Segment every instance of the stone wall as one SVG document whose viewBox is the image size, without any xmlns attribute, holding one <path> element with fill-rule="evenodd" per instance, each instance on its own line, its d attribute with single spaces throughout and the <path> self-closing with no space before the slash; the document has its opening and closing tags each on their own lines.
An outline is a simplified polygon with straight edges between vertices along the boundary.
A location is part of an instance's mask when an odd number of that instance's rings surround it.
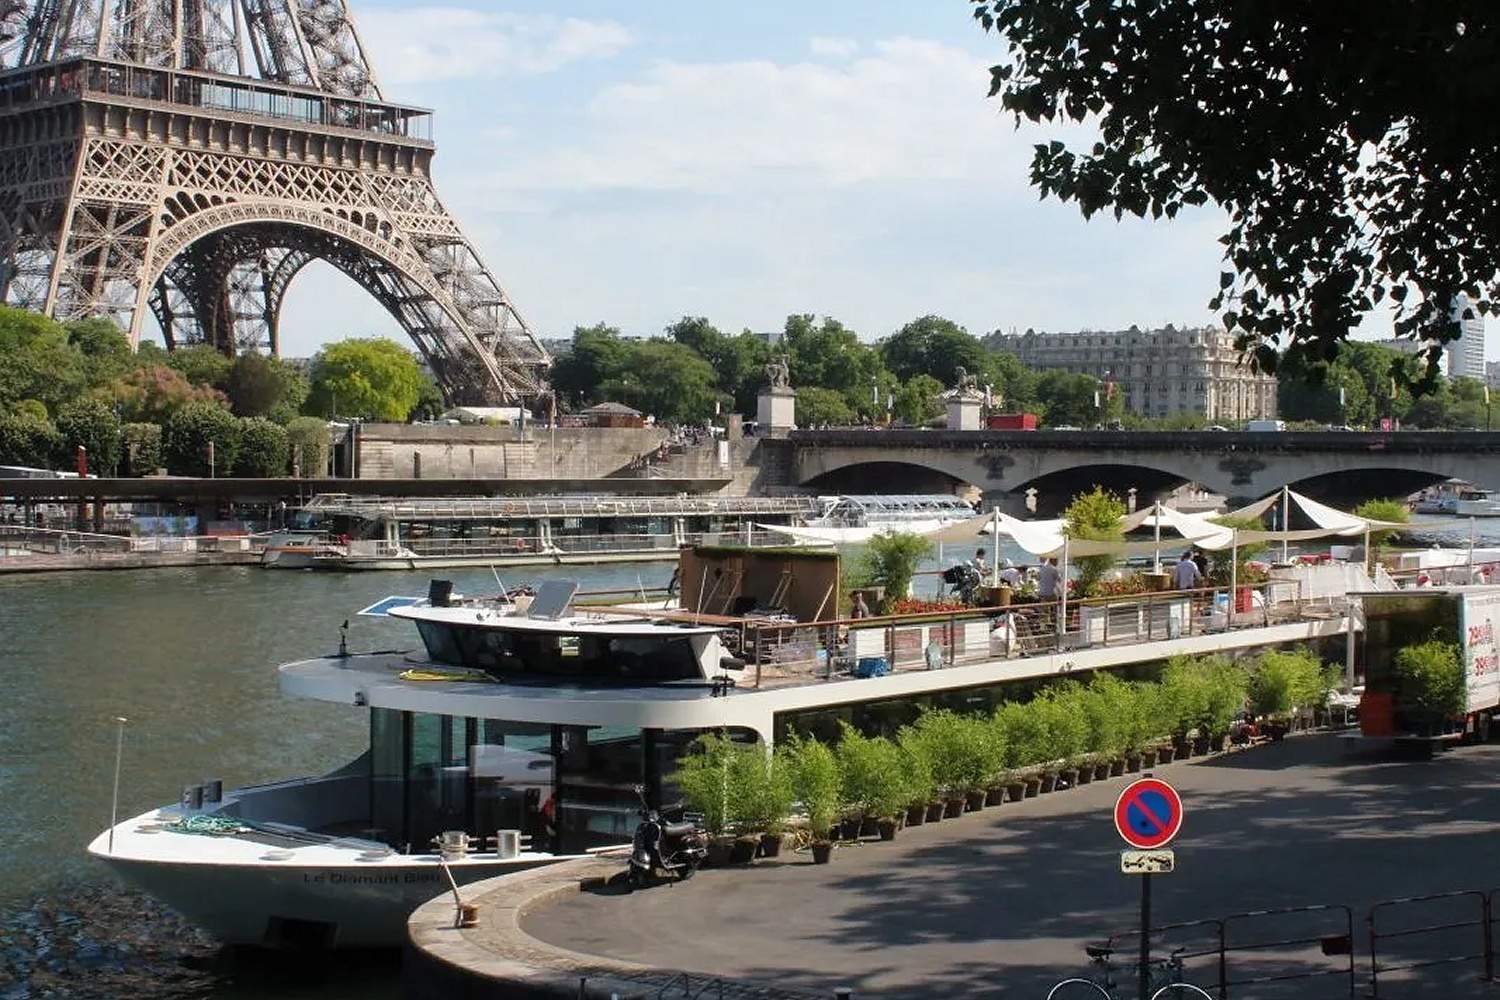
<svg viewBox="0 0 1500 1000">
<path fill-rule="evenodd" d="M 367 479 L 465 479 L 604 478 L 629 465 L 636 457 L 654 451 L 668 435 L 656 428 L 548 428 L 529 425 L 524 432 L 515 427 L 384 424 L 373 423 L 360 426 L 358 478 Z"/>
</svg>

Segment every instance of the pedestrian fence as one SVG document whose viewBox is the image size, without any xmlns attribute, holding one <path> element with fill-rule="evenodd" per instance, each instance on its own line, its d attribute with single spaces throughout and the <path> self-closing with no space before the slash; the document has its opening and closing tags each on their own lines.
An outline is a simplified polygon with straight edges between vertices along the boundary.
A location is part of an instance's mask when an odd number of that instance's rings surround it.
<svg viewBox="0 0 1500 1000">
<path fill-rule="evenodd" d="M 1344 905 L 1322 905 L 1253 911 L 1218 918 L 1156 926 L 1150 929 L 1151 954 L 1158 957 L 1170 954 L 1179 966 L 1181 983 L 1163 995 L 1158 984 L 1152 985 L 1152 997 L 1197 996 L 1180 988 L 1190 984 L 1213 1000 L 1342 1000 L 1360 997 L 1390 1000 L 1434 996 L 1468 996 L 1461 988 L 1469 985 L 1479 995 L 1500 991 L 1496 957 L 1496 925 L 1500 920 L 1500 889 L 1455 891 L 1385 900 L 1368 908 L 1358 929 L 1354 909 Z M 1114 957 L 1111 990 L 1098 987 L 1097 977 L 1065 980 L 1053 990 L 1072 983 L 1074 992 L 1059 991 L 1052 1000 L 1135 998 L 1139 930 L 1112 934 L 1104 943 Z M 1078 983 L 1096 986 L 1093 993 L 1082 990 Z"/>
</svg>

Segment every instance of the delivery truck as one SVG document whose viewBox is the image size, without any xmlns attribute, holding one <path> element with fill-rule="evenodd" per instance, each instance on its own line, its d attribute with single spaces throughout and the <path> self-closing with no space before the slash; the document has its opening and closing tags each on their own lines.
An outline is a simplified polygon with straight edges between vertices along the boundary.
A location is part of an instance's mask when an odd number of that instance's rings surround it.
<svg viewBox="0 0 1500 1000">
<path fill-rule="evenodd" d="M 1500 648 L 1496 648 L 1500 627 L 1500 587 L 1474 586 L 1401 591 L 1363 595 L 1365 688 L 1359 706 L 1361 735 L 1370 738 L 1387 739 L 1420 747 L 1427 752 L 1446 742 L 1489 740 L 1495 712 L 1500 708 Z M 1419 676 L 1401 670 L 1402 650 L 1431 644 L 1429 652 L 1447 651 L 1462 671 L 1462 690 L 1445 711 L 1431 709 L 1433 692 L 1441 688 L 1440 658 L 1430 658 Z"/>
</svg>

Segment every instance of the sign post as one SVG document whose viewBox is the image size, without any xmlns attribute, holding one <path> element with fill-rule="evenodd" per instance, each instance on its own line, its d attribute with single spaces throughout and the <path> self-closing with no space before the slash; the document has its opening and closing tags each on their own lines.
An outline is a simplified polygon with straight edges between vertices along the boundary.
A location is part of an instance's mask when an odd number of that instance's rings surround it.
<svg viewBox="0 0 1500 1000">
<path fill-rule="evenodd" d="M 1116 828 L 1122 838 L 1133 850 L 1121 852 L 1121 872 L 1141 875 L 1141 919 L 1138 976 L 1139 1000 L 1149 1000 L 1150 976 L 1151 876 L 1153 872 L 1167 873 L 1175 869 L 1175 856 L 1166 847 L 1180 831 L 1183 818 L 1182 800 L 1173 787 L 1149 774 L 1125 787 L 1117 800 L 1113 814 Z"/>
</svg>

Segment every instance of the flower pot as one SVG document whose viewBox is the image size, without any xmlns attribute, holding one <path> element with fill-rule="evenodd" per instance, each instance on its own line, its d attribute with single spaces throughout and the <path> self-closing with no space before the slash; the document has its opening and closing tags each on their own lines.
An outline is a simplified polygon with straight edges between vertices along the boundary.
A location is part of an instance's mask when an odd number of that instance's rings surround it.
<svg viewBox="0 0 1500 1000">
<path fill-rule="evenodd" d="M 1022 781 L 1009 782 L 1005 787 L 1009 801 L 1014 802 L 1019 801 L 1026 796 L 1026 784 Z"/>
<path fill-rule="evenodd" d="M 853 841 L 859 838 L 863 817 L 846 817 L 841 822 L 839 828 L 839 840 Z"/>
<path fill-rule="evenodd" d="M 1178 736 L 1173 738 L 1173 744 L 1175 759 L 1183 759 L 1191 756 L 1191 742 L 1187 740 L 1185 736 Z"/>
<path fill-rule="evenodd" d="M 945 818 L 956 818 L 962 816 L 965 806 L 965 798 L 962 796 L 955 796 L 946 800 L 946 804 L 944 814 Z"/>
<path fill-rule="evenodd" d="M 876 836 L 878 833 L 878 822 L 877 818 L 868 816 L 862 818 L 859 829 L 859 837 L 865 837 Z"/>
<path fill-rule="evenodd" d="M 927 807 L 926 812 L 926 818 L 928 822 L 938 823 L 943 819 L 946 812 L 946 802 L 939 800 L 931 802 Z"/>
<path fill-rule="evenodd" d="M 814 864 L 825 864 L 829 863 L 833 846 L 831 842 L 827 841 L 815 841 L 811 846 L 813 861 Z"/>
<path fill-rule="evenodd" d="M 716 838 L 709 843 L 704 861 L 704 867 L 725 867 L 730 861 L 734 844 L 733 840 L 721 838 Z"/>
<path fill-rule="evenodd" d="M 729 860 L 729 864 L 736 865 L 742 865 L 752 863 L 760 847 L 761 841 L 760 837 L 755 835 L 737 837 L 732 844 Z"/>
<path fill-rule="evenodd" d="M 783 839 L 781 833 L 764 833 L 760 841 L 760 856 L 766 858 L 774 858 L 779 857 Z"/>
<path fill-rule="evenodd" d="M 1042 781 L 1040 778 L 1030 778 L 1025 780 L 1025 798 L 1031 798 L 1036 797 L 1040 792 Z"/>
<path fill-rule="evenodd" d="M 1205 736 L 1199 736 L 1194 739 L 1192 745 L 1192 751 L 1194 755 L 1206 755 L 1209 751 L 1209 739 Z"/>
<path fill-rule="evenodd" d="M 1102 762 L 1095 765 L 1094 770 L 1094 779 L 1100 781 L 1106 780 L 1112 775 L 1112 764 L 1109 762 Z"/>
<path fill-rule="evenodd" d="M 1145 749 L 1141 755 L 1141 762 L 1143 767 L 1148 768 L 1156 766 L 1158 759 L 1158 752 L 1154 749 Z"/>
<path fill-rule="evenodd" d="M 1175 748 L 1169 745 L 1165 745 L 1158 748 L 1158 764 L 1168 764 L 1172 763 L 1175 757 Z"/>
<path fill-rule="evenodd" d="M 1005 801 L 1005 787 L 1002 785 L 996 785 L 988 788 L 986 791 L 985 806 L 990 807 L 998 807 Z"/>
<path fill-rule="evenodd" d="M 1074 788 L 1079 782 L 1079 768 L 1066 768 L 1059 772 L 1057 783 L 1055 790 L 1059 791 Z"/>
<path fill-rule="evenodd" d="M 897 824 L 895 820 L 891 818 L 882 818 L 877 821 L 877 830 L 880 841 L 892 841 L 896 838 Z"/>
<path fill-rule="evenodd" d="M 985 806 L 986 794 L 985 790 L 973 790 L 966 793 L 966 806 L 968 811 L 973 812 L 982 810 Z"/>
<path fill-rule="evenodd" d="M 1114 759 L 1110 763 L 1110 776 L 1117 777 L 1125 774 L 1126 765 L 1126 761 L 1124 757 Z"/>
<path fill-rule="evenodd" d="M 919 826 L 925 823 L 927 816 L 928 807 L 924 805 L 913 805 L 908 808 L 906 818 L 908 826 Z"/>
<path fill-rule="evenodd" d="M 1269 724 L 1265 727 L 1265 731 L 1273 742 L 1279 742 L 1284 739 L 1288 731 L 1288 727 L 1284 724 Z"/>
<path fill-rule="evenodd" d="M 1039 780 L 1039 794 L 1047 794 L 1053 792 L 1056 788 L 1058 777 L 1058 773 L 1049 771 L 1042 774 Z"/>
<path fill-rule="evenodd" d="M 1094 779 L 1096 769 L 1094 765 L 1088 764 L 1079 768 L 1076 773 L 1076 781 L 1078 785 L 1083 785 L 1091 783 Z"/>
<path fill-rule="evenodd" d="M 1126 773 L 1136 773 L 1140 771 L 1142 759 L 1141 754 L 1137 752 L 1128 752 L 1125 758 L 1125 769 Z"/>
</svg>

